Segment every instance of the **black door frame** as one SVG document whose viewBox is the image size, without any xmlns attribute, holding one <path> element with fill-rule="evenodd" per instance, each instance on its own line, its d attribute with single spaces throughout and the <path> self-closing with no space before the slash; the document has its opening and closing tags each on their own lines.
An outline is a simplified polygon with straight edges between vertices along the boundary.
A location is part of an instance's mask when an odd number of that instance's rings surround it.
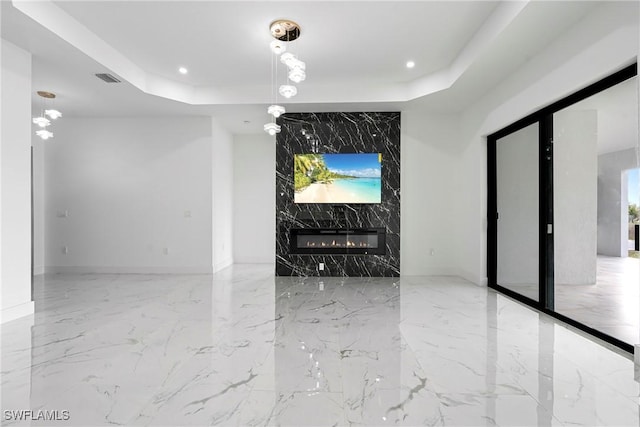
<svg viewBox="0 0 640 427">
<path fill-rule="evenodd" d="M 626 351 L 633 353 L 633 346 L 618 339 L 556 312 L 554 304 L 554 240 L 553 217 L 553 114 L 569 106 L 636 76 L 637 72 L 637 62 L 598 81 L 513 123 L 487 137 L 487 183 L 488 187 L 487 200 L 487 266 L 488 286 L 508 296 L 556 318 Z M 522 129 L 537 122 L 539 126 L 538 152 L 539 157 L 539 302 L 497 284 L 497 223 L 498 219 L 497 202 L 497 166 L 496 157 L 498 140 Z"/>
</svg>

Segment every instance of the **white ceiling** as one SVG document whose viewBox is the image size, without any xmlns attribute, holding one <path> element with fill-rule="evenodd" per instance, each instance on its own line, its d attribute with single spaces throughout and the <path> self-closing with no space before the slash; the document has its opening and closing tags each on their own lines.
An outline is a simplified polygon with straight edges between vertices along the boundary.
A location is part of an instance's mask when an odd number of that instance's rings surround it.
<svg viewBox="0 0 640 427">
<path fill-rule="evenodd" d="M 160 2 L 110 1 L 55 1 L 57 5 L 143 69 L 169 79 L 178 79 L 177 67 L 185 63 L 192 71 L 184 80 L 195 86 L 218 86 L 233 87 L 244 84 L 270 85 L 269 23 L 275 19 L 283 17 L 296 20 L 302 27 L 301 37 L 289 47 L 306 61 L 314 84 L 332 84 L 337 81 L 358 82 L 364 80 L 377 83 L 404 82 L 447 68 L 497 6 L 497 1 L 451 2 L 444 7 L 442 2 L 408 2 L 399 7 L 395 2 L 242 2 L 164 1 Z M 410 71 L 404 65 L 410 58 L 419 65 Z"/>
<path fill-rule="evenodd" d="M 269 22 L 280 17 L 296 20 L 302 27 L 302 36 L 289 48 L 307 63 L 307 80 L 299 85 L 299 95 L 286 105 L 289 111 L 401 110 L 415 104 L 432 111 L 458 112 L 478 99 L 568 29 L 606 2 L 586 1 L 535 1 L 531 2 L 461 1 L 90 1 L 46 1 L 18 0 L 0 2 L 3 38 L 33 53 L 33 89 L 57 92 L 57 103 L 67 116 L 215 115 L 232 133 L 258 133 L 267 118 L 265 110 L 270 101 L 271 60 Z M 123 84 L 105 84 L 93 74 L 108 71 L 123 79 Z M 176 72 L 179 66 L 190 68 L 186 77 Z M 416 61 L 416 67 L 410 70 L 405 67 L 406 60 Z"/>
</svg>

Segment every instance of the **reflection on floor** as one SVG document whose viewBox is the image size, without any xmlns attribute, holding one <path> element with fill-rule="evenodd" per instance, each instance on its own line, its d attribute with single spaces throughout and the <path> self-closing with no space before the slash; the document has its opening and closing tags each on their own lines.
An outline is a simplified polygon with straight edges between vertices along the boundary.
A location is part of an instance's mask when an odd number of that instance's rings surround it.
<svg viewBox="0 0 640 427">
<path fill-rule="evenodd" d="M 31 425 L 285 425 L 289 426 L 488 425 L 639 425 L 638 388 L 630 358 L 603 347 L 551 319 L 490 290 L 451 277 L 355 278 L 273 278 L 273 266 L 238 265 L 211 276 L 131 275 L 59 275 L 46 277 L 36 288 L 36 312 L 33 328 L 27 318 L 2 325 L 2 410 L 68 411 L 68 421 L 36 421 Z M 8 419 L 5 411 L 2 425 L 30 425 Z"/>
<path fill-rule="evenodd" d="M 555 301 L 555 308 L 557 312 L 630 344 L 640 343 L 640 259 L 597 256 L 597 283 L 593 285 L 570 285 L 556 284 Z M 506 285 L 506 287 L 537 301 L 538 297 L 538 285 Z"/>
<path fill-rule="evenodd" d="M 640 327 L 640 259 L 632 258 L 621 258 L 598 256 L 597 284 L 593 286 L 561 286 L 556 294 L 556 311 L 631 344 L 640 343 L 639 335 Z"/>
</svg>

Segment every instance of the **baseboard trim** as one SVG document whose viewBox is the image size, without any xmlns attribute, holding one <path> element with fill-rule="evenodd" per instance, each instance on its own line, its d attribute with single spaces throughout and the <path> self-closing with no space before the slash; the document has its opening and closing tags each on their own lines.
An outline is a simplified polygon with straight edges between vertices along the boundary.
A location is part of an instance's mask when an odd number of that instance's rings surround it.
<svg viewBox="0 0 640 427">
<path fill-rule="evenodd" d="M 454 268 L 430 268 L 424 270 L 417 274 L 405 274 L 401 272 L 401 277 L 431 276 L 447 276 L 458 277 L 470 282 L 478 286 L 488 287 L 488 282 L 487 278 L 479 279 L 477 275 L 473 274 L 468 271 L 462 269 Z"/>
<path fill-rule="evenodd" d="M 213 273 L 215 273 L 219 271 L 232 265 L 234 262 L 233 258 L 227 258 L 213 265 Z"/>
<path fill-rule="evenodd" d="M 445 268 L 437 267 L 435 268 L 430 268 L 422 269 L 419 271 L 415 271 L 409 274 L 405 273 L 401 270 L 400 276 L 412 277 L 421 276 L 460 276 L 458 269 L 443 267 Z"/>
<path fill-rule="evenodd" d="M 466 270 L 462 269 L 459 270 L 459 275 L 474 284 L 480 286 L 487 287 L 488 285 L 488 279 L 485 277 L 483 278 Z"/>
<path fill-rule="evenodd" d="M 30 301 L 25 303 L 3 309 L 1 313 L 0 323 L 4 324 L 5 323 L 27 316 L 34 314 L 35 305 L 33 301 Z"/>
<path fill-rule="evenodd" d="M 119 266 L 47 266 L 44 271 L 48 274 L 212 274 L 213 270 L 211 266 L 193 267 L 155 267 L 151 266 L 143 267 Z"/>
<path fill-rule="evenodd" d="M 272 258 L 268 258 L 257 256 L 253 257 L 249 257 L 243 256 L 245 257 L 239 257 L 241 258 L 234 257 L 234 264 L 273 264 L 275 260 L 271 257 Z"/>
</svg>

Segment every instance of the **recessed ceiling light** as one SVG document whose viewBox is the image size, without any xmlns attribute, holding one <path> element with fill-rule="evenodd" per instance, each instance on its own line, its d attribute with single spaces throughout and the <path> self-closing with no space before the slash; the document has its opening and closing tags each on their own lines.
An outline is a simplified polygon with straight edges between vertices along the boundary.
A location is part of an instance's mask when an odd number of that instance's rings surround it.
<svg viewBox="0 0 640 427">
<path fill-rule="evenodd" d="M 184 67 L 181 67 L 178 69 L 179 73 L 183 74 L 183 75 L 188 73 L 188 69 Z"/>
<path fill-rule="evenodd" d="M 415 64 L 415 62 L 413 61 L 409 61 L 406 63 L 406 67 L 409 68 L 414 68 Z"/>
</svg>

